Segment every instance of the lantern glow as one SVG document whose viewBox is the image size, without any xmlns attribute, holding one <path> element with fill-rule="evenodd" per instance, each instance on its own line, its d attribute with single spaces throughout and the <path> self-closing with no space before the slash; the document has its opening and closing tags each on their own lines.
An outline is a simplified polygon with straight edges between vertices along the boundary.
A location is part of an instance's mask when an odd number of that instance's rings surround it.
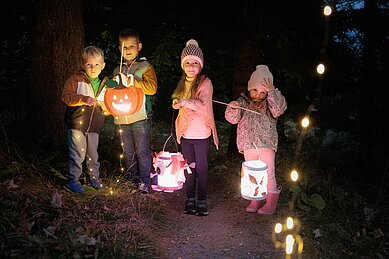
<svg viewBox="0 0 389 259">
<path fill-rule="evenodd" d="M 176 153 L 162 151 L 153 158 L 153 165 L 156 173 L 150 175 L 152 182 L 151 186 L 153 190 L 157 191 L 172 192 L 178 190 L 182 188 L 185 181 L 185 175 L 184 171 L 187 170 L 188 173 L 192 173 L 190 167 L 194 168 L 194 164 L 188 165 L 182 154 L 180 152 Z"/>
<path fill-rule="evenodd" d="M 258 160 L 249 160 L 242 163 L 241 180 L 241 195 L 244 199 L 251 200 L 264 200 L 267 196 L 267 184 L 268 180 L 267 175 L 267 164 L 262 161 Z"/>
<path fill-rule="evenodd" d="M 145 100 L 144 92 L 141 88 L 130 86 L 131 87 L 114 88 L 110 88 L 106 90 L 104 97 L 104 103 L 108 111 L 114 116 L 124 116 L 131 115 L 138 112 L 144 104 Z"/>
</svg>

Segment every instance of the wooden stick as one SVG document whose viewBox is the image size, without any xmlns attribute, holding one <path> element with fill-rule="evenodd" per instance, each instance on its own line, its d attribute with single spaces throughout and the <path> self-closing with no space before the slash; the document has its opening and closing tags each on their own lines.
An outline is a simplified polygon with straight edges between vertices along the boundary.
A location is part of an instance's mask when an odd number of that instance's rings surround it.
<svg viewBox="0 0 389 259">
<path fill-rule="evenodd" d="M 240 107 L 236 107 L 239 109 L 245 110 L 256 114 L 260 115 L 260 113 L 246 108 Z M 228 103 L 225 103 L 220 101 L 212 100 L 213 102 L 221 104 L 228 106 Z"/>
<path fill-rule="evenodd" d="M 119 73 L 123 72 L 122 71 L 123 56 L 124 46 L 124 41 L 122 42 L 121 51 L 121 57 L 120 64 Z"/>
</svg>

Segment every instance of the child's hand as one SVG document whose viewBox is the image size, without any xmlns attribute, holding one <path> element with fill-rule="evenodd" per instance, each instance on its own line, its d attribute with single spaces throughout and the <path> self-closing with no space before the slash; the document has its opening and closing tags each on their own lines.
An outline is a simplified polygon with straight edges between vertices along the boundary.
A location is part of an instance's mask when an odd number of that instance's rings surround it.
<svg viewBox="0 0 389 259">
<path fill-rule="evenodd" d="M 96 103 L 97 105 L 97 102 L 94 98 L 87 96 L 86 103 L 86 105 L 91 106 L 95 105 Z"/>
<path fill-rule="evenodd" d="M 172 107 L 175 109 L 179 109 L 181 106 L 181 105 L 178 99 L 174 99 L 172 103 Z"/>
<path fill-rule="evenodd" d="M 273 84 L 271 79 L 269 78 L 264 78 L 262 82 L 262 84 L 267 90 L 268 91 L 274 90 L 275 88 Z"/>
<path fill-rule="evenodd" d="M 239 108 L 240 106 L 238 102 L 236 101 L 231 101 L 228 105 L 228 107 L 235 109 Z"/>
</svg>

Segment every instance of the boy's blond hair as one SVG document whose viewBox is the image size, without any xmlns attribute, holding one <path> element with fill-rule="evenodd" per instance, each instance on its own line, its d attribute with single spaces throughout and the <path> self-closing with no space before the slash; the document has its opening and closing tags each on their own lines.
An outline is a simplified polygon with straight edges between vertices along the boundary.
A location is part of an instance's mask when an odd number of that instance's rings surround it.
<svg viewBox="0 0 389 259">
<path fill-rule="evenodd" d="M 95 46 L 89 46 L 85 48 L 84 49 L 82 53 L 81 58 L 81 59 L 84 64 L 88 58 L 93 57 L 101 59 L 102 62 L 104 62 L 104 54 L 103 50 Z"/>
</svg>

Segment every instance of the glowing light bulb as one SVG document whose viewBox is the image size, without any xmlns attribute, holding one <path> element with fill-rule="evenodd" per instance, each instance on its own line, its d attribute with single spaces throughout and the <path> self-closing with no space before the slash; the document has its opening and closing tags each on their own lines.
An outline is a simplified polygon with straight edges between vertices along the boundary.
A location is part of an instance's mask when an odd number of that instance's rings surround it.
<svg viewBox="0 0 389 259">
<path fill-rule="evenodd" d="M 318 64 L 316 69 L 317 73 L 321 75 L 324 74 L 325 70 L 325 66 L 322 64 Z"/>
<path fill-rule="evenodd" d="M 123 154 L 122 155 L 121 153 L 120 158 L 123 158 Z"/>
<path fill-rule="evenodd" d="M 305 128 L 309 126 L 310 122 L 309 117 L 305 116 L 307 117 L 305 117 L 301 120 L 301 124 L 303 128 Z"/>
<path fill-rule="evenodd" d="M 293 236 L 290 233 L 288 236 L 287 234 L 286 241 L 286 246 L 285 250 L 287 254 L 292 254 L 293 250 L 294 241 L 295 241 Z"/>
<path fill-rule="evenodd" d="M 331 15 L 332 11 L 332 8 L 329 6 L 325 6 L 323 10 L 323 14 L 326 16 L 327 16 Z"/>
<path fill-rule="evenodd" d="M 294 181 L 294 182 L 298 180 L 298 172 L 296 170 L 292 170 L 290 174 L 292 181 Z"/>
<path fill-rule="evenodd" d="M 292 229 L 294 226 L 293 218 L 292 217 L 288 217 L 287 220 L 286 224 L 287 222 L 287 227 L 288 229 Z"/>
<path fill-rule="evenodd" d="M 281 234 L 282 228 L 282 224 L 281 223 L 277 223 L 275 226 L 275 233 L 279 234 L 280 232 Z"/>
</svg>

